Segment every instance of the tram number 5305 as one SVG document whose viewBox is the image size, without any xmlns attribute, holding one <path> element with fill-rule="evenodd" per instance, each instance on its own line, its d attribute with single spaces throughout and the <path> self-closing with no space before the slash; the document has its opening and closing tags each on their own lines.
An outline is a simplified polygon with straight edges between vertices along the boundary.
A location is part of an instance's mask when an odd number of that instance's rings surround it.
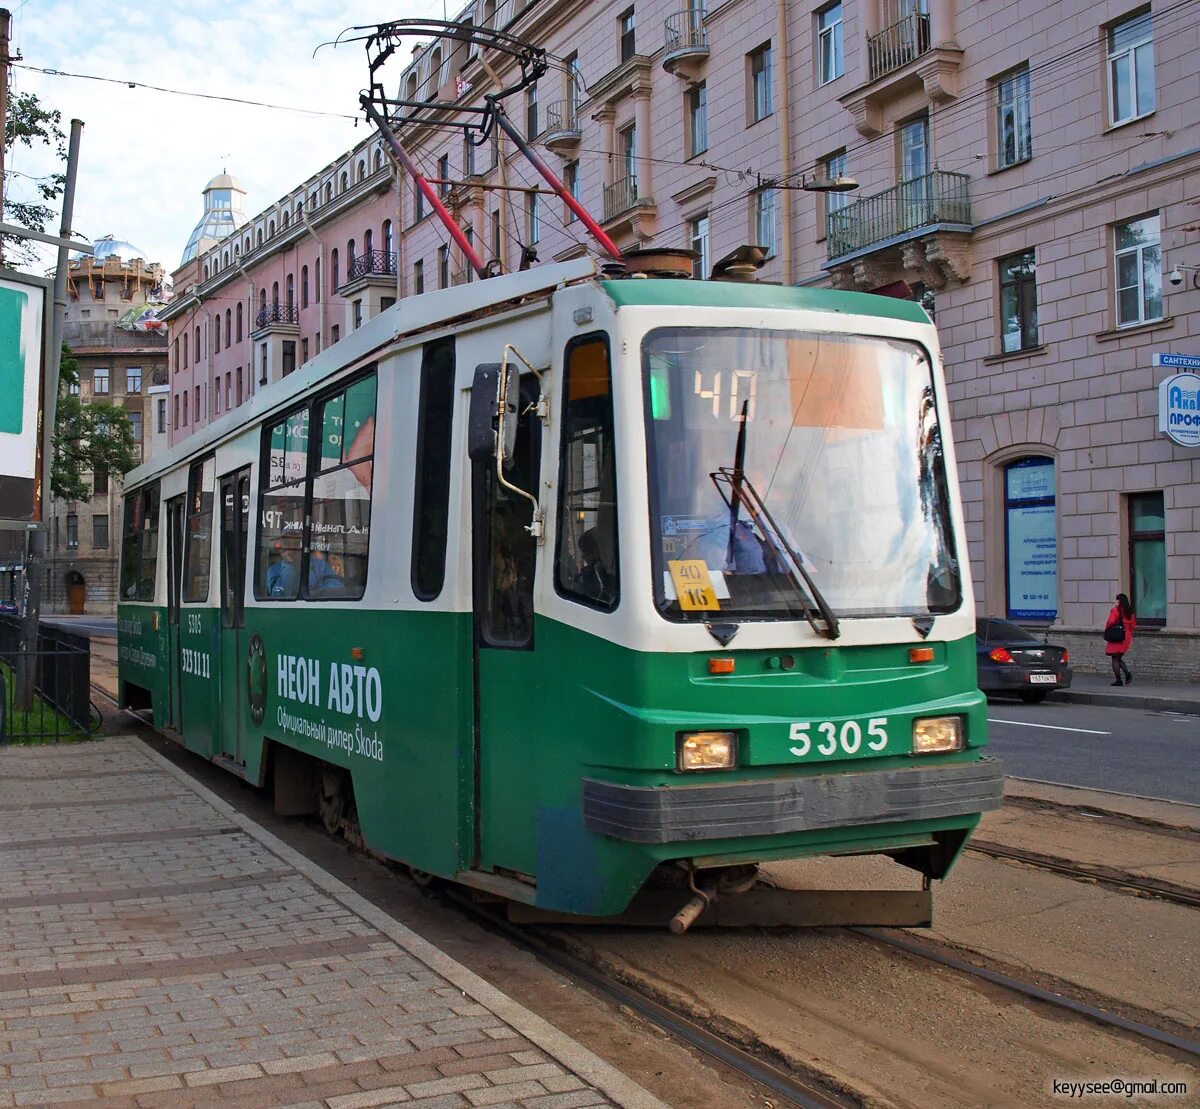
<svg viewBox="0 0 1200 1109">
<path fill-rule="evenodd" d="M 869 718 L 865 726 L 854 720 L 848 720 L 840 724 L 831 721 L 809 722 L 798 722 L 791 724 L 789 736 L 792 745 L 788 750 L 798 758 L 806 757 L 814 750 L 824 758 L 840 754 L 851 756 L 867 751 L 878 753 L 885 750 L 889 742 L 888 717 Z M 809 729 L 815 729 L 818 737 L 815 743 Z"/>
</svg>

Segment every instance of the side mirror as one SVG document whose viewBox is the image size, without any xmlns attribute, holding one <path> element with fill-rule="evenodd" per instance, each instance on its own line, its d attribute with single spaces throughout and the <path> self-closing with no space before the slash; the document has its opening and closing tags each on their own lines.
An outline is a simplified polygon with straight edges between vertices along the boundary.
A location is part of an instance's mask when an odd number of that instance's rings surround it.
<svg viewBox="0 0 1200 1109">
<path fill-rule="evenodd" d="M 496 420 L 498 405 L 501 370 L 501 363 L 486 363 L 477 366 L 474 375 L 468 415 L 468 456 L 474 462 L 485 462 L 495 457 L 497 446 Z M 509 421 L 513 426 L 515 439 L 516 420 Z"/>
</svg>

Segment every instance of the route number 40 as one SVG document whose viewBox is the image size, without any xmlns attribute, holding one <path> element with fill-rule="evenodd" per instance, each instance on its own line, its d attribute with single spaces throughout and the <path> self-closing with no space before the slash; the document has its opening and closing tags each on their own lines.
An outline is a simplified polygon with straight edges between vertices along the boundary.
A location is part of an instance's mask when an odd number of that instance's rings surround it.
<svg viewBox="0 0 1200 1109">
<path fill-rule="evenodd" d="M 857 721 L 849 720 L 840 725 L 832 721 L 815 722 L 798 722 L 791 724 L 789 737 L 792 744 L 790 751 L 795 757 L 802 758 L 808 756 L 813 749 L 813 739 L 808 732 L 814 727 L 821 738 L 815 744 L 816 753 L 826 757 L 833 756 L 840 751 L 846 755 L 856 755 L 864 745 L 863 727 Z M 865 747 L 872 752 L 882 752 L 888 745 L 887 717 L 869 718 L 866 726 Z"/>
</svg>

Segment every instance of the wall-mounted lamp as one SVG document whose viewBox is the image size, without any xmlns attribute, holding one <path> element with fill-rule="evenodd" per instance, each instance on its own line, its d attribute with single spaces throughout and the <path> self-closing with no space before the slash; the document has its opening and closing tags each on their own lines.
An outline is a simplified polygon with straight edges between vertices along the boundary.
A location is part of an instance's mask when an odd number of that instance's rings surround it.
<svg viewBox="0 0 1200 1109">
<path fill-rule="evenodd" d="M 1174 288 L 1178 288 L 1184 283 L 1185 271 L 1191 273 L 1193 287 L 1200 289 L 1200 267 L 1196 266 L 1177 264 L 1166 276 L 1167 283 Z"/>
</svg>

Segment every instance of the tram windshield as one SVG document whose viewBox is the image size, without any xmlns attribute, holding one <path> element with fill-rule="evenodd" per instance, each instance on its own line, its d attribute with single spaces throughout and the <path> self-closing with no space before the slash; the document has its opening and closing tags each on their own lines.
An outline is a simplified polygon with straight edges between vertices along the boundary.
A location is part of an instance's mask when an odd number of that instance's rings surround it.
<svg viewBox="0 0 1200 1109">
<path fill-rule="evenodd" d="M 961 583 L 951 528 L 949 496 L 929 358 L 920 346 L 906 341 L 845 335 L 729 328 L 659 328 L 644 339 L 652 551 L 656 606 L 671 620 L 805 619 L 822 599 L 837 618 L 899 615 L 922 616 L 953 611 L 961 603 Z"/>
</svg>

